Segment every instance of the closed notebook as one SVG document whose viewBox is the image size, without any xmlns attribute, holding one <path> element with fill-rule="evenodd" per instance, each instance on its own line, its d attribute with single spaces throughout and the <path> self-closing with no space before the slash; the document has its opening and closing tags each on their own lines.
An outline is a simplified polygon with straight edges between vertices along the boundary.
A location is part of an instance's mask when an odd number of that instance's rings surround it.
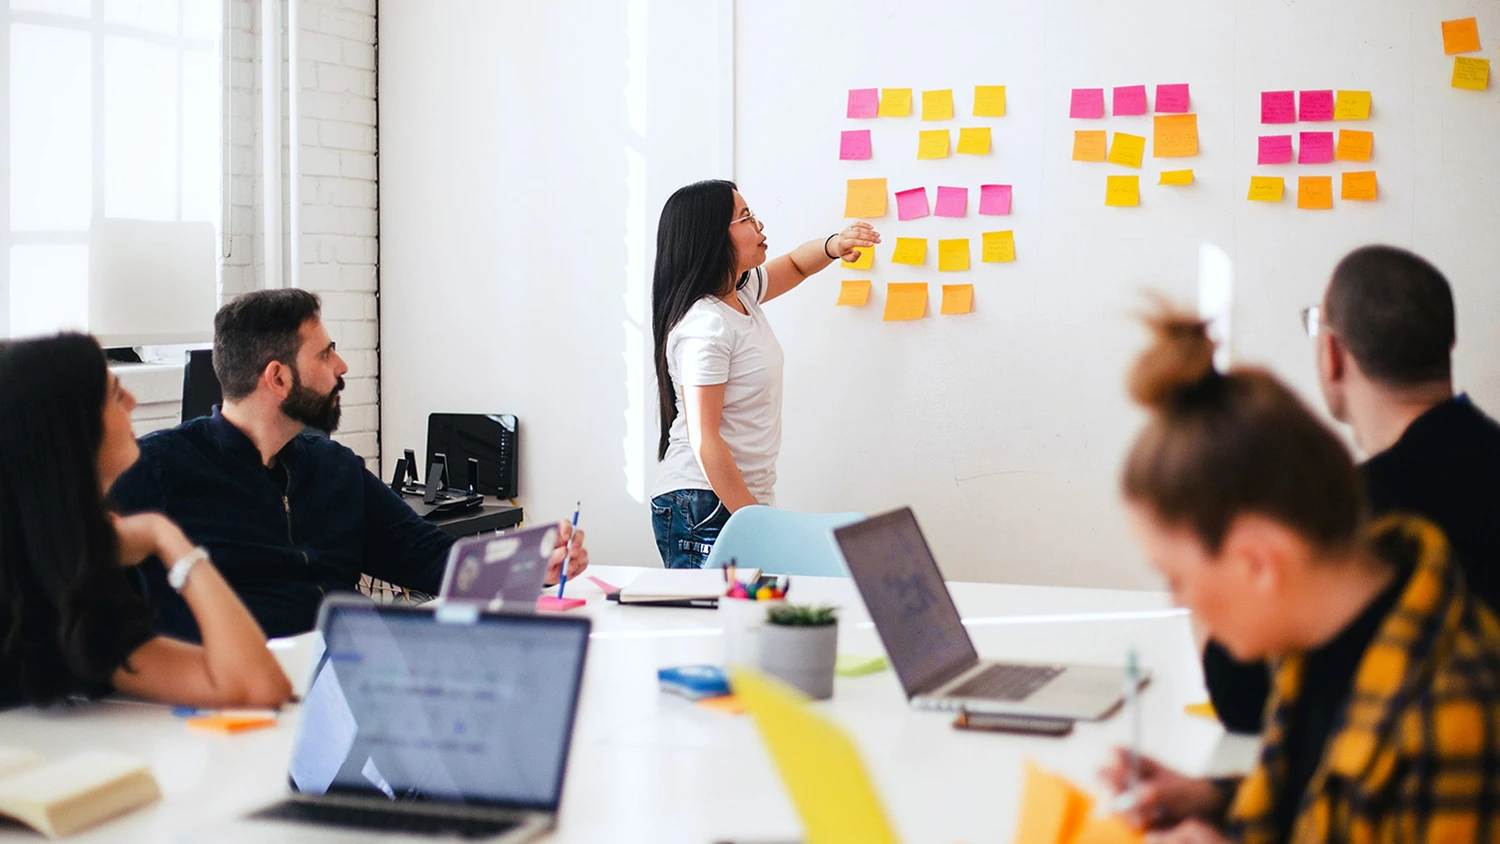
<svg viewBox="0 0 1500 844">
<path fill-rule="evenodd" d="M 661 569 L 642 572 L 635 580 L 618 592 L 620 603 L 655 603 L 715 600 L 728 591 L 723 569 Z M 741 569 L 736 570 L 737 577 L 742 581 L 753 580 L 760 575 L 759 569 Z"/>
<path fill-rule="evenodd" d="M 155 801 L 162 795 L 148 764 L 130 757 L 105 751 L 85 752 L 55 763 L 47 763 L 43 757 L 26 751 L 0 749 L 0 815 L 11 817 L 52 838 L 70 835 Z"/>
</svg>

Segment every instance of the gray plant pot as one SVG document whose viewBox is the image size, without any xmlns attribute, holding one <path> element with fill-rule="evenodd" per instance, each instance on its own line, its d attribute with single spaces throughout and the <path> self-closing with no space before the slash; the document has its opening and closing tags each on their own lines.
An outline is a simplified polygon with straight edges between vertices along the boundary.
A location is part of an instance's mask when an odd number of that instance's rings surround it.
<svg viewBox="0 0 1500 844">
<path fill-rule="evenodd" d="M 786 626 L 767 623 L 760 630 L 759 660 L 762 670 L 795 687 L 814 699 L 822 700 L 832 698 L 835 663 L 837 656 L 838 627 L 836 623 L 819 627 Z"/>
</svg>

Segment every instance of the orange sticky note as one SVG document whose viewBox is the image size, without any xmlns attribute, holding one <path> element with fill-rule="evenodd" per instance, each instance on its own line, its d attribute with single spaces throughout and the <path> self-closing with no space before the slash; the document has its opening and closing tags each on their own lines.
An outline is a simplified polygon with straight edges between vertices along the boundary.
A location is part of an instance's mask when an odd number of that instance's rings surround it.
<svg viewBox="0 0 1500 844">
<path fill-rule="evenodd" d="M 878 117 L 905 117 L 910 116 L 912 96 L 912 89 L 882 89 L 877 113 Z"/>
<path fill-rule="evenodd" d="M 1298 188 L 1297 207 L 1301 209 L 1318 210 L 1327 210 L 1333 208 L 1332 176 L 1299 176 L 1298 181 Z"/>
<path fill-rule="evenodd" d="M 944 129 L 940 130 L 922 130 L 919 134 L 918 160 L 942 159 L 949 156 L 951 140 L 950 130 Z"/>
<path fill-rule="evenodd" d="M 872 286 L 872 282 L 868 280 L 844 280 L 841 285 L 840 294 L 836 303 L 837 306 L 853 306 L 857 307 L 866 305 Z"/>
<path fill-rule="evenodd" d="M 870 178 L 868 179 L 849 179 L 847 184 L 845 217 L 879 218 L 885 216 L 887 209 L 887 183 L 885 178 Z"/>
<path fill-rule="evenodd" d="M 736 695 L 731 694 L 697 700 L 697 704 L 705 709 L 720 712 L 728 715 L 735 716 L 743 714 L 747 711 L 743 703 Z"/>
<path fill-rule="evenodd" d="M 1184 713 L 1203 718 L 1217 720 L 1217 714 L 1213 704 L 1209 701 L 1204 701 L 1197 703 L 1189 704 L 1184 707 Z"/>
<path fill-rule="evenodd" d="M 1107 132 L 1099 130 L 1076 130 L 1072 158 L 1075 161 L 1102 162 L 1107 160 Z"/>
<path fill-rule="evenodd" d="M 988 126 L 979 128 L 961 128 L 956 151 L 959 154 L 984 155 L 989 154 L 991 146 L 991 130 Z"/>
<path fill-rule="evenodd" d="M 1092 802 L 1089 797 L 1062 778 L 1043 770 L 1028 760 L 1025 764 L 1020 816 L 1013 841 L 1017 844 L 1069 844 L 1083 827 Z"/>
<path fill-rule="evenodd" d="M 1108 154 L 1108 162 L 1115 163 L 1134 168 L 1140 169 L 1145 148 L 1146 138 L 1121 132 L 1116 132 Z"/>
<path fill-rule="evenodd" d="M 1006 115 L 1006 86 L 975 86 L 973 116 L 1002 117 Z"/>
<path fill-rule="evenodd" d="M 1349 91 L 1339 90 L 1336 95 L 1334 120 L 1361 120 L 1368 119 L 1371 106 L 1371 93 L 1367 91 Z"/>
<path fill-rule="evenodd" d="M 1252 176 L 1248 197 L 1249 201 L 1274 202 L 1281 202 L 1285 186 L 1283 177 Z"/>
<path fill-rule="evenodd" d="M 1193 184 L 1194 179 L 1193 170 L 1190 169 L 1186 170 L 1164 171 L 1160 174 L 1158 185 L 1171 185 L 1180 186 Z"/>
<path fill-rule="evenodd" d="M 1145 840 L 1142 832 L 1138 831 L 1118 815 L 1108 815 L 1088 819 L 1080 828 L 1071 844 L 1139 844 Z"/>
<path fill-rule="evenodd" d="M 965 284 L 961 285 L 943 285 L 940 315 L 958 315 L 970 313 L 972 309 L 973 291 L 973 284 Z"/>
<path fill-rule="evenodd" d="M 1451 87 L 1468 90 L 1485 91 L 1488 87 L 1490 64 L 1488 59 L 1459 56 L 1455 58 L 1454 68 L 1451 80 Z"/>
<path fill-rule="evenodd" d="M 1369 161 L 1371 157 L 1373 144 L 1373 132 L 1360 130 L 1351 130 L 1341 129 L 1339 133 L 1335 156 L 1336 160 L 1353 161 Z"/>
<path fill-rule="evenodd" d="M 1174 114 L 1154 116 L 1153 157 L 1161 158 L 1197 156 L 1199 149 L 1197 114 Z"/>
<path fill-rule="evenodd" d="M 190 728 L 202 731 L 235 734 L 274 726 L 278 723 L 276 717 L 264 716 L 240 716 L 221 714 L 187 719 L 186 724 Z"/>
<path fill-rule="evenodd" d="M 1341 198 L 1346 200 L 1365 201 L 1372 201 L 1378 199 L 1378 185 L 1375 171 L 1356 171 L 1342 173 Z"/>
<path fill-rule="evenodd" d="M 922 319 L 926 314 L 928 294 L 926 283 L 891 283 L 887 285 L 886 305 L 882 321 L 901 321 Z"/>
<path fill-rule="evenodd" d="M 1476 17 L 1444 21 L 1441 24 L 1446 55 L 1480 51 L 1481 48 Z"/>
<path fill-rule="evenodd" d="M 966 237 L 962 239 L 939 239 L 939 272 L 964 271 L 970 269 L 969 250 L 969 241 Z"/>
<path fill-rule="evenodd" d="M 845 269 L 854 270 L 869 270 L 873 268 L 874 254 L 874 248 L 864 248 L 859 251 L 859 257 L 853 262 L 845 261 L 841 261 L 841 267 Z"/>
<path fill-rule="evenodd" d="M 893 263 L 912 265 L 922 265 L 925 261 L 927 242 L 925 238 L 910 238 L 898 237 L 892 258 Z"/>
<path fill-rule="evenodd" d="M 1013 229 L 1004 231 L 982 233 L 982 262 L 986 263 L 1005 262 L 1011 262 L 1016 259 Z"/>
<path fill-rule="evenodd" d="M 1139 176 L 1132 175 L 1128 176 L 1111 176 L 1107 177 L 1106 206 L 1113 207 L 1134 207 L 1139 205 Z"/>
</svg>

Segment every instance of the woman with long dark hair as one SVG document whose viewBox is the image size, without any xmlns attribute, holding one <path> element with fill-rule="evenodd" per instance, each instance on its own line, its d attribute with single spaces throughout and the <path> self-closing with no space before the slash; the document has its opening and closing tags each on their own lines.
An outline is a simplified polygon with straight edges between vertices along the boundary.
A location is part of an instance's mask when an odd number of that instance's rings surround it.
<svg viewBox="0 0 1500 844">
<path fill-rule="evenodd" d="M 701 568 L 723 524 L 736 509 L 753 504 L 774 505 L 775 465 L 780 449 L 783 352 L 761 307 L 841 258 L 852 261 L 881 240 L 869 223 L 857 222 L 824 239 L 810 241 L 768 262 L 764 227 L 731 181 L 709 180 L 685 186 L 668 198 L 661 215 L 652 293 L 654 352 L 661 424 L 658 457 L 662 464 L 652 498 L 653 529 L 664 564 L 670 568 Z"/>
<path fill-rule="evenodd" d="M 139 456 L 129 416 L 136 402 L 109 370 L 98 342 L 84 334 L 64 334 L 53 337 L 0 344 L 0 708 L 22 704 L 43 705 L 74 696 L 93 696 L 115 690 L 146 699 L 197 706 L 276 706 L 287 700 L 291 688 L 265 643 L 261 630 L 206 557 L 175 525 L 158 513 L 119 517 L 107 511 L 104 492 Z M 204 633 L 201 647 L 155 635 L 143 580 L 134 566 L 152 555 L 169 567 L 169 580 L 192 609 Z"/>
</svg>

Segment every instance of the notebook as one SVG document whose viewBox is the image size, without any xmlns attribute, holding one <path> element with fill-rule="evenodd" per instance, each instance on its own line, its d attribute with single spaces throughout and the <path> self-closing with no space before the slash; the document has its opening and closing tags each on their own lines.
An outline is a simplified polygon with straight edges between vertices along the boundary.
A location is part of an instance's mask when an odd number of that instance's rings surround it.
<svg viewBox="0 0 1500 844">
<path fill-rule="evenodd" d="M 105 751 L 88 751 L 51 764 L 38 754 L 22 750 L 0 748 L 0 815 L 11 817 L 52 838 L 70 835 L 155 801 L 161 796 L 158 784 L 145 762 L 123 755 Z"/>
<path fill-rule="evenodd" d="M 652 569 L 641 573 L 636 579 L 609 597 L 623 604 L 645 604 L 671 606 L 693 606 L 714 607 L 727 588 L 724 569 Z M 736 577 L 743 582 L 760 577 L 760 569 L 736 569 Z"/>
</svg>

